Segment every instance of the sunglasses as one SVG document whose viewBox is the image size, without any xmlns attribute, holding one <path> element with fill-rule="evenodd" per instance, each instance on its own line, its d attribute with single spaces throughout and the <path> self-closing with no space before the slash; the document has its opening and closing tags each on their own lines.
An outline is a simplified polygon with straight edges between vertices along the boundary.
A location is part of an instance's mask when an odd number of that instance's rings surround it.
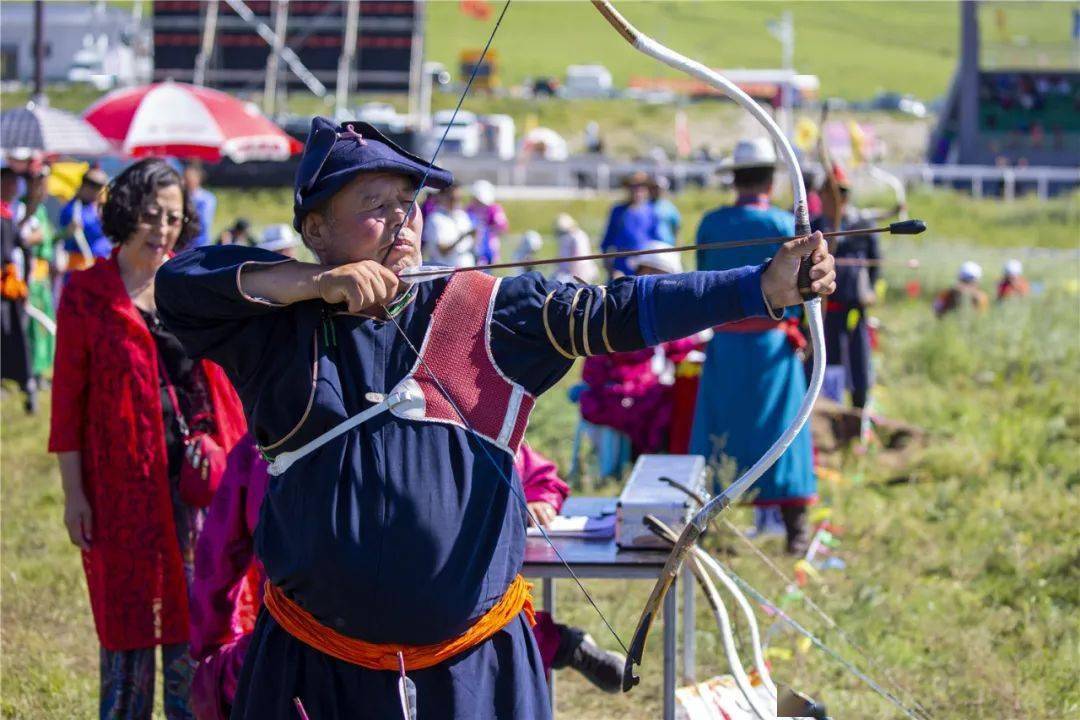
<svg viewBox="0 0 1080 720">
<path fill-rule="evenodd" d="M 159 226 L 164 218 L 166 225 L 173 228 L 178 227 L 187 221 L 187 217 L 180 213 L 166 213 L 160 208 L 149 208 L 142 211 L 140 218 L 140 222 L 149 226 Z"/>
</svg>

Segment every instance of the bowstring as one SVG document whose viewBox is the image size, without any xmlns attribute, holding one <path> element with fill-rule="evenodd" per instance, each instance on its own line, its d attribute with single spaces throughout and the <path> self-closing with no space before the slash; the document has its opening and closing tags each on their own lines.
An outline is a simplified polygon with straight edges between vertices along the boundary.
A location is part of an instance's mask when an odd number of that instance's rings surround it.
<svg viewBox="0 0 1080 720">
<path fill-rule="evenodd" d="M 918 711 L 920 718 L 930 718 L 929 713 L 910 689 L 898 682 L 884 666 L 862 647 L 823 609 L 800 587 L 799 592 L 802 602 L 823 620 L 829 629 L 837 633 L 844 642 L 854 650 L 888 681 L 894 694 L 906 696 Z M 797 583 L 791 578 L 741 530 L 729 518 L 722 518 L 725 527 L 734 533 L 773 573 L 777 577 L 786 583 L 788 587 L 798 587 Z M 729 575 L 735 576 L 734 572 L 728 568 Z"/>
<path fill-rule="evenodd" d="M 728 567 L 724 567 L 726 574 L 745 592 L 761 605 L 774 613 L 782 620 L 848 671 L 881 697 L 887 700 L 912 720 L 921 720 L 929 715 L 910 708 L 892 692 L 883 687 L 856 666 L 826 644 L 810 631 L 795 620 L 776 604 L 772 602 Z M 922 707 L 916 702 L 921 711 Z"/>
<path fill-rule="evenodd" d="M 437 376 L 433 373 L 420 352 L 393 315 L 382 306 L 384 312 L 416 357 L 420 364 L 449 404 L 468 432 L 472 434 L 489 461 L 538 530 L 621 648 L 628 655 L 629 650 L 608 619 L 573 569 L 553 542 L 545 529 L 528 506 L 522 491 L 496 460 L 480 435 L 471 424 Z M 484 60 L 512 0 L 506 0 L 504 5 L 478 59 L 474 65 L 471 74 L 429 162 L 411 200 L 406 218 L 398 228 L 380 264 L 384 263 L 392 249 L 410 214 L 415 211 L 417 199 L 424 186 L 447 136 Z"/>
<path fill-rule="evenodd" d="M 439 140 L 410 202 L 405 219 L 398 227 L 380 263 L 384 264 L 395 244 L 410 215 L 415 211 L 418 197 L 423 189 L 441 149 L 468 93 L 471 88 L 493 40 L 510 5 L 512 0 L 506 0 L 504 5 L 478 59 L 474 65 L 463 92 L 457 102 L 449 122 Z"/>
</svg>

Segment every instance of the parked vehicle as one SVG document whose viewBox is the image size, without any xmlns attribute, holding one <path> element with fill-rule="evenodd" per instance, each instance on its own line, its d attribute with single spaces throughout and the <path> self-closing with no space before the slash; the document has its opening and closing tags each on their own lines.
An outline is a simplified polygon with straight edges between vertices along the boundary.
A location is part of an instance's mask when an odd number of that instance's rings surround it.
<svg viewBox="0 0 1080 720">
<path fill-rule="evenodd" d="M 107 39 L 104 35 L 100 37 L 101 42 L 95 42 L 89 34 L 84 40 L 84 46 L 75 52 L 72 63 L 67 74 L 68 82 L 89 84 L 99 91 L 111 90 L 117 83 L 116 75 L 105 71 L 106 53 L 108 49 Z"/>
<path fill-rule="evenodd" d="M 572 65 L 567 68 L 566 82 L 560 89 L 559 95 L 568 98 L 604 98 L 611 97 L 613 90 L 612 76 L 606 67 L 599 65 Z"/>
<path fill-rule="evenodd" d="M 482 152 L 493 155 L 503 160 L 508 160 L 514 158 L 516 152 L 515 131 L 515 122 L 511 116 L 502 114 L 485 115 L 481 120 L 482 130 Z"/>
<path fill-rule="evenodd" d="M 927 116 L 928 112 L 925 104 L 910 94 L 903 94 L 892 92 L 884 92 L 878 94 L 867 103 L 861 103 L 854 106 L 856 109 L 873 110 L 899 113 L 922 119 Z"/>
<path fill-rule="evenodd" d="M 445 134 L 445 139 L 440 153 L 457 154 L 467 157 L 475 157 L 480 150 L 481 128 L 476 115 L 467 111 L 459 111 L 455 118 L 453 110 L 442 110 L 433 114 L 433 126 L 427 142 L 431 149 L 425 154 L 430 155 L 434 153 L 435 148 Z"/>
</svg>

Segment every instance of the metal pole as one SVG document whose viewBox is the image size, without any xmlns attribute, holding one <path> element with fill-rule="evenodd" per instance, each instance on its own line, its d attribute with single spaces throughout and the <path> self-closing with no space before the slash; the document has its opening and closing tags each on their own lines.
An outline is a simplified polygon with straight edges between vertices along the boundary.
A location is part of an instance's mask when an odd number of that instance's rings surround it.
<svg viewBox="0 0 1080 720">
<path fill-rule="evenodd" d="M 682 680 L 684 684 L 693 684 L 696 679 L 696 645 L 695 628 L 696 622 L 694 597 L 695 585 L 692 574 L 688 567 L 684 567 L 682 575 L 682 665 Z"/>
<path fill-rule="evenodd" d="M 205 85 L 207 67 L 213 52 L 216 36 L 216 29 L 220 0 L 211 0 L 206 7 L 200 51 L 196 59 L 193 82 L 197 86 Z"/>
<path fill-rule="evenodd" d="M 663 636 L 663 669 L 662 702 L 664 720 L 675 720 L 676 658 L 677 649 L 676 645 L 677 603 L 676 599 L 678 579 L 672 581 L 672 586 L 665 596 L 662 610 L 664 627 Z"/>
<path fill-rule="evenodd" d="M 351 89 L 351 81 L 350 72 L 352 68 L 355 55 L 358 30 L 359 0 L 347 0 L 346 11 L 346 19 L 343 37 L 343 48 L 339 60 L 336 83 L 335 112 L 339 119 L 344 117 L 348 101 L 348 96 Z"/>
<path fill-rule="evenodd" d="M 285 41 L 288 13 L 288 0 L 275 0 L 273 5 L 274 21 L 274 34 L 270 54 L 268 58 L 264 89 L 264 113 L 271 117 L 275 114 L 280 66 L 280 61 Z"/>
<path fill-rule="evenodd" d="M 961 44 L 960 63 L 957 79 L 959 95 L 958 115 L 959 119 L 959 145 L 958 162 L 962 164 L 973 164 L 979 162 L 978 73 L 980 34 L 978 20 L 977 3 L 973 0 L 964 0 L 960 3 L 961 23 Z"/>
<path fill-rule="evenodd" d="M 35 0 L 34 5 L 34 89 L 32 98 L 35 103 L 41 103 L 44 99 L 44 60 L 45 56 L 44 49 L 44 0 Z"/>
<path fill-rule="evenodd" d="M 415 123 L 421 132 L 426 133 L 432 128 L 431 115 L 431 105 L 434 63 L 425 62 L 422 67 L 419 88 L 418 108 Z M 411 94 L 410 96 L 410 115 L 413 111 Z"/>
<path fill-rule="evenodd" d="M 284 45 L 280 52 L 281 57 L 292 72 L 318 97 L 323 98 L 327 92 L 325 86 L 306 68 L 292 49 Z M 246 23 L 252 26 L 260 37 L 271 46 L 276 42 L 277 34 L 257 18 L 254 13 L 243 0 L 224 0 Z"/>
<path fill-rule="evenodd" d="M 424 60 L 425 24 L 426 13 L 424 0 L 418 0 L 414 4 L 413 32 L 411 43 L 410 68 L 408 99 L 408 113 L 413 119 L 413 124 L 423 131 L 428 131 L 430 119 L 431 75 Z"/>
</svg>

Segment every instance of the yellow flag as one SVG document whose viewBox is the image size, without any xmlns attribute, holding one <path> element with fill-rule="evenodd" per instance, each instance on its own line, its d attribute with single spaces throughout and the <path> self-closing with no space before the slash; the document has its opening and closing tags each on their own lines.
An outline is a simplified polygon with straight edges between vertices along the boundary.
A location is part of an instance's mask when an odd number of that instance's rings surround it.
<svg viewBox="0 0 1080 720">
<path fill-rule="evenodd" d="M 47 180 L 47 190 L 48 194 L 66 201 L 72 198 L 80 185 L 83 176 L 89 168 L 89 164 L 84 162 L 59 162 L 51 164 L 50 173 Z"/>
<path fill-rule="evenodd" d="M 866 139 L 865 134 L 859 125 L 853 120 L 849 122 L 849 132 L 851 143 L 851 165 L 856 166 L 866 161 L 867 156 Z"/>
<path fill-rule="evenodd" d="M 805 117 L 801 117 L 796 124 L 794 141 L 797 147 L 805 152 L 810 151 L 815 145 L 818 139 L 819 129 L 817 125 L 812 119 Z"/>
</svg>

